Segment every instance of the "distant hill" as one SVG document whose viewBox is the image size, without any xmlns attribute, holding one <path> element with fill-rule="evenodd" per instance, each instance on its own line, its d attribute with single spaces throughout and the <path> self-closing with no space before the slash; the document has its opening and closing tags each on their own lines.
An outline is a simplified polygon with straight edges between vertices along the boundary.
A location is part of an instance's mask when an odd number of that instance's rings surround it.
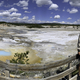
<svg viewBox="0 0 80 80">
<path fill-rule="evenodd" d="M 25 23 L 13 22 L 6 22 L 2 21 L 4 22 L 0 22 L 0 24 L 6 24 L 10 25 L 8 24 L 19 26 L 26 26 L 30 28 L 43 28 L 42 25 L 45 26 L 51 26 L 49 27 L 54 26 L 80 26 L 80 24 L 67 24 L 55 23 Z"/>
</svg>

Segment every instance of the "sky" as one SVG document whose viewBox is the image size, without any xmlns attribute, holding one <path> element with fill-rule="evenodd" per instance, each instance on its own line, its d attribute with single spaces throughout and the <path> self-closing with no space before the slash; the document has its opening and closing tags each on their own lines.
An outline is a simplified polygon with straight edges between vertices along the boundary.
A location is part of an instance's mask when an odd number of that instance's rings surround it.
<svg viewBox="0 0 80 80">
<path fill-rule="evenodd" d="M 18 22 L 33 23 L 59 23 L 74 24 L 80 24 L 80 0 L 0 0 L 0 21 L 13 22 Z"/>
</svg>

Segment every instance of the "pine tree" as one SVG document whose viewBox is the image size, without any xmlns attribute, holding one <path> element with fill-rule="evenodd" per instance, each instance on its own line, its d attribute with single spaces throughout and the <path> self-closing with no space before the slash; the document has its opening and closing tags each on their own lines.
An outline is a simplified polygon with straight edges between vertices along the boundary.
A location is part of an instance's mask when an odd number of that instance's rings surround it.
<svg viewBox="0 0 80 80">
<path fill-rule="evenodd" d="M 30 64 L 28 62 L 29 60 L 27 55 L 29 54 L 29 51 L 24 52 L 26 53 L 15 53 L 14 58 L 11 60 L 10 61 L 11 63 L 24 64 Z"/>
</svg>

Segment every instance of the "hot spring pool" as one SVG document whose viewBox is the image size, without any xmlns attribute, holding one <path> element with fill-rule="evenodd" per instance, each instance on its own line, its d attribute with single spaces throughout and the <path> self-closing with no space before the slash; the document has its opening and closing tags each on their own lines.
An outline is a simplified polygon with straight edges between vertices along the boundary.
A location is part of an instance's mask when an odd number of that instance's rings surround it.
<svg viewBox="0 0 80 80">
<path fill-rule="evenodd" d="M 10 56 L 12 54 L 10 52 L 2 51 L 0 51 L 0 56 Z"/>
</svg>

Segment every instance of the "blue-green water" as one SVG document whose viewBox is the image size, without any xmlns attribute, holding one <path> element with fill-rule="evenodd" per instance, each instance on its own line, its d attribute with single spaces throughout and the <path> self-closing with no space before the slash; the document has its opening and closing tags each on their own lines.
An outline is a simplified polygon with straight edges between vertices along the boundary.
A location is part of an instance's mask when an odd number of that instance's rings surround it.
<svg viewBox="0 0 80 80">
<path fill-rule="evenodd" d="M 10 52 L 2 51 L 0 51 L 0 56 L 10 56 L 12 54 Z"/>
</svg>

